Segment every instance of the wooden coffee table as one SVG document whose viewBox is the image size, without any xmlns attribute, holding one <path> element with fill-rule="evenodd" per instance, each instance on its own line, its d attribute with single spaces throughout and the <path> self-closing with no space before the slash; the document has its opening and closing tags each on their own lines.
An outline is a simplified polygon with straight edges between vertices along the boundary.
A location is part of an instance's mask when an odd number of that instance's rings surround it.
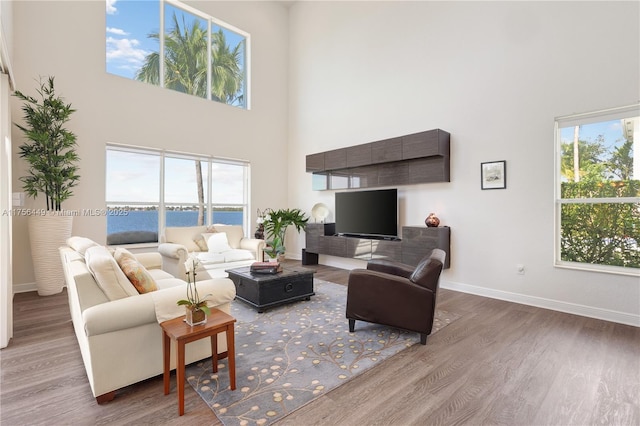
<svg viewBox="0 0 640 426">
<path fill-rule="evenodd" d="M 239 268 L 226 270 L 230 278 L 236 286 L 236 298 L 241 300 L 256 308 L 259 313 L 270 307 L 300 300 L 310 300 L 311 296 L 315 295 L 313 287 L 313 278 L 314 270 L 303 268 L 285 268 L 280 272 L 274 274 L 256 273 L 251 273 L 250 267 Z"/>
<path fill-rule="evenodd" d="M 180 417 L 184 414 L 185 357 L 185 345 L 190 342 L 209 337 L 211 342 L 213 373 L 218 371 L 217 333 L 225 332 L 227 340 L 227 355 L 229 367 L 230 383 L 231 390 L 236 390 L 235 362 L 234 324 L 237 320 L 219 309 L 211 308 L 211 313 L 207 318 L 207 323 L 190 327 L 184 320 L 184 316 L 160 323 L 163 333 L 163 356 L 164 370 L 163 374 L 164 386 L 164 394 L 168 396 L 170 385 L 170 364 L 171 340 L 177 341 L 176 375 L 179 412 Z"/>
</svg>

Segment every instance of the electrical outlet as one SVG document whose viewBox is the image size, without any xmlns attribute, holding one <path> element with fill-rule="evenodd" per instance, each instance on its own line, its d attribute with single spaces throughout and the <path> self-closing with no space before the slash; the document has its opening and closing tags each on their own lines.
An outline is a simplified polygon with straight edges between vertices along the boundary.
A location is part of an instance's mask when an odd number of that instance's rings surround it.
<svg viewBox="0 0 640 426">
<path fill-rule="evenodd" d="M 526 274 L 525 273 L 525 265 L 521 264 L 517 264 L 516 267 L 517 274 L 522 275 Z"/>
</svg>

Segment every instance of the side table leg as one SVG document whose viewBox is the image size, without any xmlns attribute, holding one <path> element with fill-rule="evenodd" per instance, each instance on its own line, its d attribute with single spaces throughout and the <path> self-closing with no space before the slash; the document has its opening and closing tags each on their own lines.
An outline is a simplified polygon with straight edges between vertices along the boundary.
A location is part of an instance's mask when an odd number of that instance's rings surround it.
<svg viewBox="0 0 640 426">
<path fill-rule="evenodd" d="M 218 355 L 217 334 L 218 333 L 214 334 L 210 337 L 211 341 L 212 361 L 212 370 L 215 374 L 218 370 Z"/>
<path fill-rule="evenodd" d="M 228 358 L 230 381 L 230 389 L 235 391 L 236 387 L 236 379 L 235 356 L 234 328 L 233 322 L 227 326 L 226 331 L 227 342 L 228 352 Z"/>
<path fill-rule="evenodd" d="M 179 414 L 181 417 L 184 413 L 184 400 L 185 378 L 185 340 L 178 340 L 178 355 L 176 369 L 178 397 L 179 410 Z"/>
<path fill-rule="evenodd" d="M 163 372 L 164 390 L 164 394 L 168 396 L 170 389 L 170 361 L 171 343 L 170 338 L 163 329 L 163 339 L 162 343 L 163 347 Z"/>
</svg>

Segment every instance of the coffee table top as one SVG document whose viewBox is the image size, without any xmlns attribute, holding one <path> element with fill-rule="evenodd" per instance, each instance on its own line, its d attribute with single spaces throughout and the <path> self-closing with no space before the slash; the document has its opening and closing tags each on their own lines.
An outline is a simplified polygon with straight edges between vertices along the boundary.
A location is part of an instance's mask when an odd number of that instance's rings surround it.
<svg viewBox="0 0 640 426">
<path fill-rule="evenodd" d="M 274 274 L 262 273 L 250 273 L 250 267 L 239 268 L 229 269 L 225 271 L 231 275 L 243 277 L 254 281 L 261 282 L 275 280 L 286 279 L 301 276 L 312 275 L 316 272 L 311 269 L 297 267 L 285 268 L 280 272 Z"/>
</svg>

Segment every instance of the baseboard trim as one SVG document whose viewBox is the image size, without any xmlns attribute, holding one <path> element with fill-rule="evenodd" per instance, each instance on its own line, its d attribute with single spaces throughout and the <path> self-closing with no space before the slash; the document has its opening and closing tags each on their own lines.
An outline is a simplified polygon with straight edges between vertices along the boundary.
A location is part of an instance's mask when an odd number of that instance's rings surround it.
<svg viewBox="0 0 640 426">
<path fill-rule="evenodd" d="M 472 285 L 441 280 L 440 284 L 441 288 L 472 294 L 480 296 L 512 302 L 572 314 L 619 323 L 636 327 L 640 327 L 640 316 L 617 311 L 549 299 L 481 287 Z"/>
<path fill-rule="evenodd" d="M 37 286 L 35 282 L 29 282 L 31 283 L 26 283 L 14 284 L 13 287 L 13 294 L 29 292 L 33 291 L 37 291 Z"/>
</svg>

